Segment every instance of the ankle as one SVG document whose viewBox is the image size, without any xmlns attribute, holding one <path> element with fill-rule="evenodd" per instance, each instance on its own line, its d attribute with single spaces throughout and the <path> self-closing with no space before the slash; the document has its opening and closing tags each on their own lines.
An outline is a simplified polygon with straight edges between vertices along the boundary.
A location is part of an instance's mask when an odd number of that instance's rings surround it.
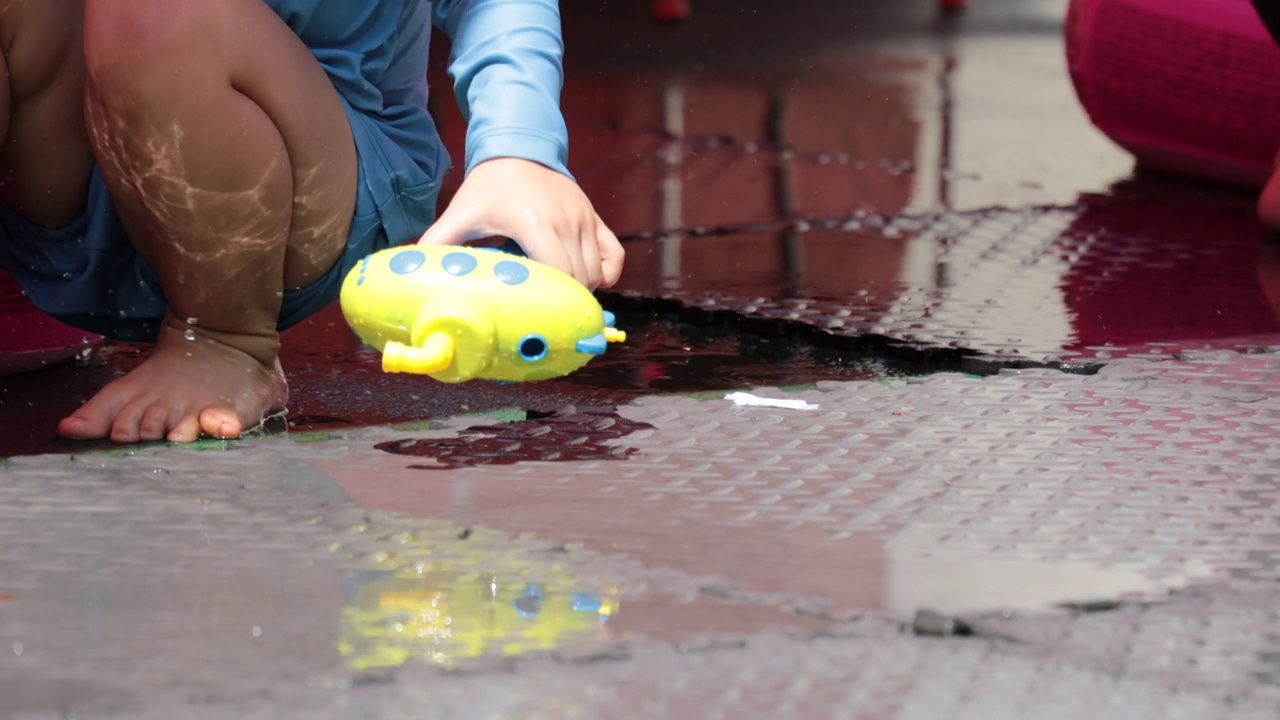
<svg viewBox="0 0 1280 720">
<path fill-rule="evenodd" d="M 226 330 L 204 325 L 198 321 L 188 322 L 167 316 L 156 344 L 166 346 L 179 343 L 211 344 L 247 355 L 268 369 L 276 369 L 281 345 L 279 334 L 274 328 L 263 330 Z"/>
</svg>

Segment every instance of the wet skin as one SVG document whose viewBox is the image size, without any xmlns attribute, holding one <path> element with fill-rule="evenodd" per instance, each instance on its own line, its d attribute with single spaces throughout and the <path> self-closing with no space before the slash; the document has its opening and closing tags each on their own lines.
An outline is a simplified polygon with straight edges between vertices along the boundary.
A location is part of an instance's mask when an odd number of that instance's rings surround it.
<svg viewBox="0 0 1280 720">
<path fill-rule="evenodd" d="M 80 89 L 85 133 L 135 249 L 159 275 L 170 307 L 152 357 L 133 372 L 110 385 L 60 424 L 58 431 L 66 437 L 190 441 L 202 433 L 220 437 L 235 436 L 287 402 L 275 324 L 284 290 L 313 282 L 339 258 L 347 233 L 355 196 L 355 151 L 341 103 L 324 73 L 307 50 L 263 3 L 252 0 L 207 4 L 189 0 L 89 0 L 83 3 L 83 84 Z M 74 12 L 76 3 L 63 3 L 64 12 Z"/>
</svg>

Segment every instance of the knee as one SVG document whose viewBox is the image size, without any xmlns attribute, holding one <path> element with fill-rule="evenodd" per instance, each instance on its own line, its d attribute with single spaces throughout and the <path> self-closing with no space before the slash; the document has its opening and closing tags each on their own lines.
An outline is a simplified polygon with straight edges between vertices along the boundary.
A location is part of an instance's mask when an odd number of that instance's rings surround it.
<svg viewBox="0 0 1280 720">
<path fill-rule="evenodd" d="M 200 0 L 85 0 L 84 33 L 85 64 L 90 85 L 105 96 L 115 98 L 134 98 L 164 91 L 190 81 L 185 69 L 201 66 L 201 48 L 214 26 L 214 16 L 221 3 Z"/>
</svg>

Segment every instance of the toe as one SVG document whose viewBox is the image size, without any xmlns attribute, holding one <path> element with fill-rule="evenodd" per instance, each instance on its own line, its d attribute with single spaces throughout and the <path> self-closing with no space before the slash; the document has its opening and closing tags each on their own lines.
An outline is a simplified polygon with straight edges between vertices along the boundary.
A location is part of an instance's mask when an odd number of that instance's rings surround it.
<svg viewBox="0 0 1280 720">
<path fill-rule="evenodd" d="M 106 437 L 110 434 L 119 407 L 118 403 L 100 393 L 72 414 L 59 423 L 58 432 L 60 436 L 72 439 L 97 439 Z"/>
<path fill-rule="evenodd" d="M 110 436 L 113 441 L 126 443 L 137 442 L 140 438 L 140 427 L 144 416 L 151 403 L 136 401 L 125 405 L 118 413 L 112 425 Z"/>
<path fill-rule="evenodd" d="M 226 439 L 240 437 L 243 427 L 233 410 L 222 408 L 209 408 L 200 414 L 199 421 L 199 426 L 205 434 L 215 438 Z"/>
<path fill-rule="evenodd" d="M 83 416 L 77 413 L 61 420 L 58 426 L 58 433 L 61 437 L 73 439 L 93 439 L 105 437 L 109 431 L 109 425 L 95 418 Z"/>
<path fill-rule="evenodd" d="M 200 436 L 201 432 L 201 428 L 198 416 L 193 414 L 182 417 L 169 432 L 166 438 L 169 442 L 178 443 L 187 443 L 196 441 Z"/>
<path fill-rule="evenodd" d="M 145 441 L 158 441 L 165 438 L 168 427 L 170 413 L 168 407 L 161 405 L 153 405 L 147 409 L 142 417 L 139 429 L 139 438 Z"/>
</svg>

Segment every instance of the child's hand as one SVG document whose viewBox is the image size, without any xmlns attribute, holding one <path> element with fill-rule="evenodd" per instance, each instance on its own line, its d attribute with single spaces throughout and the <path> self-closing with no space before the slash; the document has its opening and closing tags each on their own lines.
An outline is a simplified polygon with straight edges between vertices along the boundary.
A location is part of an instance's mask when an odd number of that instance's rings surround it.
<svg viewBox="0 0 1280 720">
<path fill-rule="evenodd" d="M 494 236 L 510 237 L 518 242 L 530 258 L 568 273 L 590 289 L 612 286 L 620 277 L 625 253 L 614 233 L 603 223 L 582 191 L 571 179 L 538 163 L 514 158 L 498 158 L 483 162 L 473 168 L 447 208 L 420 240 L 421 244 L 437 245 L 460 244 L 469 240 Z"/>
</svg>

